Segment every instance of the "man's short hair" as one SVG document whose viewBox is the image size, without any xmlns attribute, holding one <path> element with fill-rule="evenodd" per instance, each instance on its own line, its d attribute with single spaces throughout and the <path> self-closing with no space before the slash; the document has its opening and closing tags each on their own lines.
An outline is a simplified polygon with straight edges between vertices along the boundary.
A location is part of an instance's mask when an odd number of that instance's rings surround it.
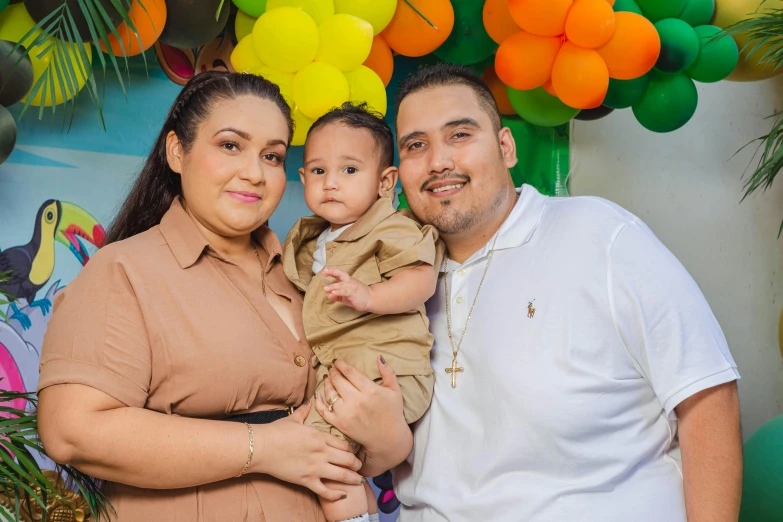
<svg viewBox="0 0 783 522">
<path fill-rule="evenodd" d="M 313 123 L 308 132 L 308 137 L 317 129 L 331 123 L 339 123 L 351 128 L 368 130 L 375 141 L 379 154 L 379 164 L 381 171 L 393 165 L 394 159 L 394 139 L 390 127 L 381 114 L 371 110 L 366 103 L 356 104 L 346 102 L 340 107 L 334 108 L 319 118 Z"/>
<path fill-rule="evenodd" d="M 479 104 L 489 117 L 496 132 L 502 128 L 501 116 L 494 97 L 490 89 L 474 71 L 466 66 L 444 62 L 440 62 L 434 65 L 422 67 L 415 73 L 409 76 L 401 83 L 397 92 L 395 102 L 396 114 L 399 114 L 399 109 L 403 100 L 410 95 L 429 88 L 457 85 L 464 85 L 472 90 Z"/>
</svg>

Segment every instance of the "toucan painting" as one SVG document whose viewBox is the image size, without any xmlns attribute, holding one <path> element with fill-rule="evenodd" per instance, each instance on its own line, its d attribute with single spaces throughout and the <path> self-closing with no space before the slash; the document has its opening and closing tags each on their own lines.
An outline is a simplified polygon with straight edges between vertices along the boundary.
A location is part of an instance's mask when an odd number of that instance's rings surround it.
<svg viewBox="0 0 783 522">
<path fill-rule="evenodd" d="M 0 273 L 5 273 L 9 280 L 0 283 L 0 288 L 16 301 L 25 300 L 30 308 L 39 308 L 45 316 L 52 307 L 52 301 L 47 298 L 35 301 L 36 294 L 49 280 L 53 274 L 55 263 L 55 241 L 65 245 L 84 267 L 89 257 L 82 239 L 99 248 L 105 244 L 105 230 L 93 216 L 80 207 L 71 203 L 54 200 L 46 200 L 37 212 L 32 239 L 25 245 L 8 248 L 0 252 Z M 29 317 L 19 309 L 16 302 L 11 302 L 9 318 L 18 320 L 25 330 L 32 325 Z"/>
</svg>

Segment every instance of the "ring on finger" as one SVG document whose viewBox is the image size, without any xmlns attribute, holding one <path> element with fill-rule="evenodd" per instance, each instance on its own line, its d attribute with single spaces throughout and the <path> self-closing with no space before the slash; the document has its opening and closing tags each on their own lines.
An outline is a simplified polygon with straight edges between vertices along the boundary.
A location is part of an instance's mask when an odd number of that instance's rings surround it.
<svg viewBox="0 0 783 522">
<path fill-rule="evenodd" d="M 336 402 L 342 398 L 339 394 L 340 393 L 335 393 L 335 395 L 331 396 L 327 401 L 328 410 L 331 412 L 333 411 L 333 407 Z"/>
</svg>

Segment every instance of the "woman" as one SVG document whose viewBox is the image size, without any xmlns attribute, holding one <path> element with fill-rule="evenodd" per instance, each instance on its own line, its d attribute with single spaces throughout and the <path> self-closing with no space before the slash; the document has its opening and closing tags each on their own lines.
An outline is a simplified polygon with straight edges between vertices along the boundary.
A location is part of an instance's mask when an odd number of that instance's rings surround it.
<svg viewBox="0 0 783 522">
<path fill-rule="evenodd" d="M 348 443 L 301 424 L 311 405 L 289 412 L 314 392 L 314 374 L 301 323 L 301 299 L 282 271 L 279 239 L 264 225 L 279 203 L 285 188 L 284 160 L 293 131 L 289 108 L 275 85 L 257 76 L 212 71 L 193 77 L 176 99 L 145 165 L 109 232 L 108 243 L 57 299 L 43 348 L 39 389 L 39 418 L 41 438 L 49 456 L 104 480 L 119 522 L 269 521 L 279 522 L 324 520 L 313 492 L 334 501 L 344 493 L 324 486 L 323 479 L 358 485 L 362 463 L 351 454 Z M 405 455 L 388 453 L 387 447 L 410 449 L 410 432 L 400 425 L 402 399 L 387 369 L 387 385 L 345 401 L 341 409 L 348 418 L 361 419 L 374 410 L 374 425 L 347 421 L 345 433 L 366 445 L 376 464 L 363 471 L 377 473 L 377 466 L 399 462 Z"/>
</svg>

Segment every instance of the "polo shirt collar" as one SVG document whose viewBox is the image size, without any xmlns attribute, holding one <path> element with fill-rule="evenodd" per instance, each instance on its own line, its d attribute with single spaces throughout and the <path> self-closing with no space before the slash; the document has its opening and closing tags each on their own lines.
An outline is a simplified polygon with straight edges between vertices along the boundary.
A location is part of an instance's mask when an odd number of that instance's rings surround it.
<svg viewBox="0 0 783 522">
<path fill-rule="evenodd" d="M 516 189 L 518 199 L 509 215 L 501 226 L 495 247 L 495 251 L 519 247 L 522 246 L 531 240 L 540 224 L 544 209 L 549 198 L 541 194 L 533 187 L 526 184 Z M 488 256 L 494 239 L 494 235 L 489 242 L 459 266 L 464 266 Z M 458 266 L 453 261 L 449 263 L 450 268 Z M 444 271 L 443 264 L 440 272 Z"/>
<path fill-rule="evenodd" d="M 184 209 L 179 198 L 175 198 L 170 207 L 162 219 L 160 225 L 160 230 L 180 267 L 186 269 L 194 265 L 206 250 L 216 257 L 224 259 L 214 251 L 205 237 L 201 233 L 193 219 Z M 269 261 L 267 267 L 267 271 L 274 260 L 282 254 L 282 248 L 274 233 L 265 225 L 253 232 L 253 237 L 269 255 Z"/>
</svg>

